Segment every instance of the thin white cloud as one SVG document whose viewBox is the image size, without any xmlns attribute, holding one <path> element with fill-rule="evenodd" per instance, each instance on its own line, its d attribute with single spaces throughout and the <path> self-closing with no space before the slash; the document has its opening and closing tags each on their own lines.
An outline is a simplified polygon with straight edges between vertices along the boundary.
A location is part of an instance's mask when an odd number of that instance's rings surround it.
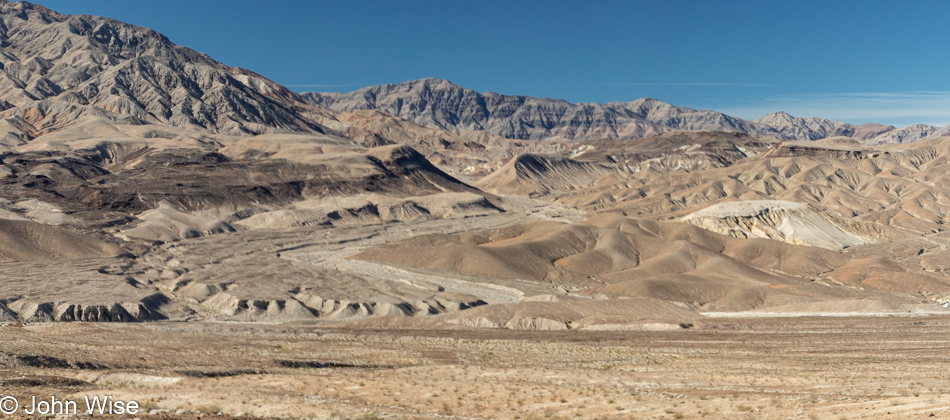
<svg viewBox="0 0 950 420">
<path fill-rule="evenodd" d="M 787 95 L 769 98 L 759 101 L 751 101 L 741 105 L 717 107 L 719 111 L 745 119 L 754 119 L 776 111 L 784 111 L 797 117 L 808 117 L 812 116 L 854 123 L 874 122 L 902 127 L 919 123 L 940 126 L 950 125 L 950 91 L 914 91 L 912 92 L 873 92 Z"/>
<path fill-rule="evenodd" d="M 618 83 L 598 83 L 598 85 L 615 86 L 713 86 L 736 87 L 765 87 L 772 86 L 771 84 L 761 83 L 740 83 L 718 82 L 687 82 L 665 83 L 633 82 L 620 82 Z"/>
</svg>

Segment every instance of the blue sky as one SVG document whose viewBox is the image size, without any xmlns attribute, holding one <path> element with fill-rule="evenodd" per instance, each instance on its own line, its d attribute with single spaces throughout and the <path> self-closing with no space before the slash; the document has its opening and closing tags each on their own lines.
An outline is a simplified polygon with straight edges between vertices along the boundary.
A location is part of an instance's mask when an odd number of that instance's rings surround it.
<svg viewBox="0 0 950 420">
<path fill-rule="evenodd" d="M 950 125 L 950 54 L 945 53 L 950 27 L 943 20 L 950 15 L 950 2 L 828 1 L 604 1 L 589 3 L 558 1 L 315 1 L 176 0 L 148 1 L 106 0 L 46 0 L 39 3 L 59 12 L 103 15 L 155 29 L 177 43 L 208 54 L 227 65 L 245 67 L 298 91 L 350 91 L 365 86 L 429 77 L 444 78 L 474 90 L 565 99 L 572 102 L 608 102 L 650 97 L 691 108 L 714 109 L 750 120 L 780 109 L 797 116 L 817 116 L 856 123 L 877 122 L 904 126 L 916 123 Z"/>
</svg>

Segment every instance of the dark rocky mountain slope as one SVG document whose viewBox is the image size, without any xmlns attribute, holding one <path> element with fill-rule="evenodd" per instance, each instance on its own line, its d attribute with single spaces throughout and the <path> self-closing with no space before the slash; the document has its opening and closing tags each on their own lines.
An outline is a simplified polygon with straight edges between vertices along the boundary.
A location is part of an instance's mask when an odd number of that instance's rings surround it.
<svg viewBox="0 0 950 420">
<path fill-rule="evenodd" d="M 224 65 L 206 55 L 172 43 L 169 39 L 153 30 L 98 16 L 60 14 L 40 6 L 25 2 L 1 2 L 0 7 L 0 104 L 4 144 L 13 145 L 24 142 L 84 117 L 100 117 L 126 124 L 152 123 L 231 134 L 277 132 L 325 133 L 325 128 L 305 115 L 319 111 L 303 102 L 297 94 L 251 71 Z"/>
</svg>

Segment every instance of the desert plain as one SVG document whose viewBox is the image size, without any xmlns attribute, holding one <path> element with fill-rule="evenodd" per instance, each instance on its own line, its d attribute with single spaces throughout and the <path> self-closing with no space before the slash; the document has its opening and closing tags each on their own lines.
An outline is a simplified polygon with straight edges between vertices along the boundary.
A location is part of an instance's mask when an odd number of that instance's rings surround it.
<svg viewBox="0 0 950 420">
<path fill-rule="evenodd" d="M 294 323 L 277 325 L 253 323 L 44 324 L 0 330 L 4 342 L 16 344 L 6 348 L 8 368 L 1 372 L 5 391 L 13 395 L 51 395 L 79 399 L 85 395 L 110 395 L 139 401 L 151 418 L 473 418 L 669 418 L 767 419 L 772 418 L 942 418 L 950 405 L 950 388 L 946 384 L 948 318 L 941 316 L 844 317 L 714 318 L 682 330 L 605 332 L 529 332 L 505 330 L 416 330 L 325 328 Z"/>
</svg>

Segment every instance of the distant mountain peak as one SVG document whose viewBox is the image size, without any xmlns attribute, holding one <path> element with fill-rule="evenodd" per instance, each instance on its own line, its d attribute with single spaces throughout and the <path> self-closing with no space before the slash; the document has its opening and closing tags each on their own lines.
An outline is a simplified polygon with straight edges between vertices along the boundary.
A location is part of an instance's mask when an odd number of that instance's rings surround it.
<svg viewBox="0 0 950 420">
<path fill-rule="evenodd" d="M 426 78 L 404 82 L 405 83 L 409 83 L 418 82 L 430 84 L 446 84 L 455 86 L 459 86 L 449 80 L 441 78 L 435 78 L 429 77 L 431 78 Z"/>
<path fill-rule="evenodd" d="M 797 119 L 799 117 L 795 117 L 784 111 L 777 111 L 769 114 L 759 119 L 772 118 Z"/>
</svg>

